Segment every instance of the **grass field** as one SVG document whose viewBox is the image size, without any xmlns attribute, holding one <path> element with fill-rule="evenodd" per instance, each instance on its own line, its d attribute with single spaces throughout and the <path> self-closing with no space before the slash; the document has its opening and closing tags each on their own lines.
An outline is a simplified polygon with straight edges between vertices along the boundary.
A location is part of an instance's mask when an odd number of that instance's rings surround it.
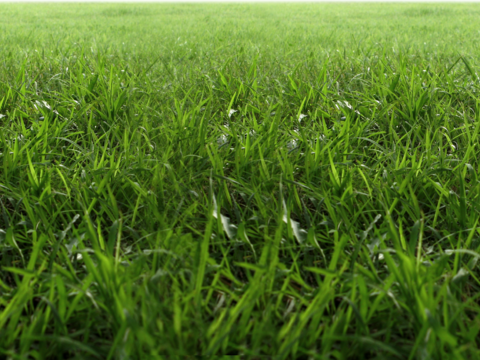
<svg viewBox="0 0 480 360">
<path fill-rule="evenodd" d="M 480 357 L 480 272 L 476 262 L 480 256 L 480 104 L 479 99 L 480 5 L 426 4 L 34 4 L 0 4 L 0 359 L 184 359 L 195 358 L 278 359 L 475 359 Z"/>
</svg>

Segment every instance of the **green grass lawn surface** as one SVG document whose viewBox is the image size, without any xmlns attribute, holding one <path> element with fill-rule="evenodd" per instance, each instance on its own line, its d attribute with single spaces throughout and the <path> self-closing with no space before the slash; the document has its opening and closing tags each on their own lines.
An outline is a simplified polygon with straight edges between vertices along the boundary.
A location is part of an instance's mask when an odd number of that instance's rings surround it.
<svg viewBox="0 0 480 360">
<path fill-rule="evenodd" d="M 0 359 L 356 359 L 475 359 L 480 357 L 480 252 L 480 77 L 480 4 L 365 4 L 0 4 Z"/>
</svg>

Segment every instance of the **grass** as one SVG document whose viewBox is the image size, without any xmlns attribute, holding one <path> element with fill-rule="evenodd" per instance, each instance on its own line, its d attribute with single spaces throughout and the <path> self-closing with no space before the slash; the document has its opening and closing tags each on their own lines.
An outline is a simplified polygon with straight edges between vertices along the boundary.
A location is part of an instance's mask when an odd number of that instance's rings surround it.
<svg viewBox="0 0 480 360">
<path fill-rule="evenodd" d="M 228 357 L 243 359 L 473 359 L 479 357 L 480 306 L 479 299 L 480 202 L 478 36 L 479 5 L 473 4 L 180 4 L 0 4 L 0 160 L 0 357 L 7 359 L 160 359 Z"/>
</svg>

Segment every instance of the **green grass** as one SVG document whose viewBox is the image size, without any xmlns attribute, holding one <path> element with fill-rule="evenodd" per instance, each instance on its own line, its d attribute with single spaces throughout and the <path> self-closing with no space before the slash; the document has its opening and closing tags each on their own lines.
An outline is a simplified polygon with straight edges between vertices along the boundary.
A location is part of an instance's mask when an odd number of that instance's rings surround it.
<svg viewBox="0 0 480 360">
<path fill-rule="evenodd" d="M 480 357 L 480 273 L 476 263 L 480 255 L 480 115 L 478 63 L 480 51 L 479 5 L 427 4 L 211 4 L 207 5 L 69 4 L 0 4 L 0 359 L 167 359 L 235 356 L 240 359 L 474 359 Z"/>
</svg>

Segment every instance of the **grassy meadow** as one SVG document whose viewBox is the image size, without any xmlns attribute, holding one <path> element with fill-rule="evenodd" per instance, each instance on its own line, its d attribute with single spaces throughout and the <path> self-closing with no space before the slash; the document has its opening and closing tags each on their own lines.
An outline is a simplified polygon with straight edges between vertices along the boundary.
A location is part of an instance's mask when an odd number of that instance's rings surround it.
<svg viewBox="0 0 480 360">
<path fill-rule="evenodd" d="M 0 359 L 420 359 L 474 359 L 480 357 L 480 221 L 480 76 L 480 4 L 76 4 L 0 4 Z"/>
</svg>

